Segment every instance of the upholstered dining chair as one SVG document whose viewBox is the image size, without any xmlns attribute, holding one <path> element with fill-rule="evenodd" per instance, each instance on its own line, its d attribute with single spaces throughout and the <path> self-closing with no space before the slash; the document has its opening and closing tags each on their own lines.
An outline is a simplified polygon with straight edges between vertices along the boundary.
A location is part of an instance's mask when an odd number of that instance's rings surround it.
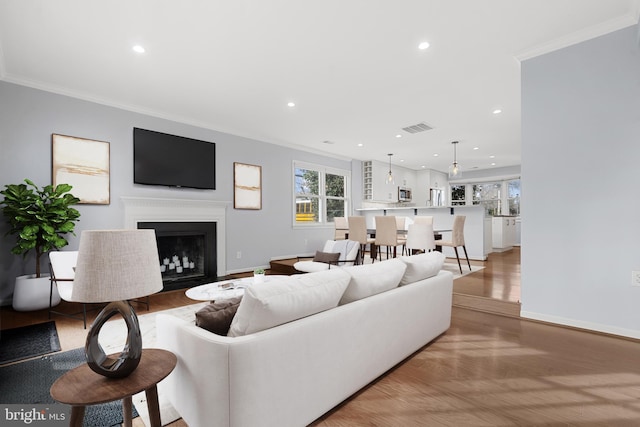
<svg viewBox="0 0 640 427">
<path fill-rule="evenodd" d="M 426 224 L 433 225 L 433 216 L 415 216 L 413 219 L 413 223 L 416 224 Z"/>
<path fill-rule="evenodd" d="M 377 248 L 380 260 L 382 260 L 381 246 L 386 246 L 387 258 L 390 258 L 392 251 L 394 259 L 396 256 L 397 246 L 403 245 L 405 241 L 398 238 L 398 232 L 396 218 L 393 216 L 376 216 L 375 221 L 376 231 L 375 244 Z"/>
<path fill-rule="evenodd" d="M 457 248 L 461 246 L 464 250 L 465 255 L 470 271 L 471 271 L 470 261 L 469 260 L 465 244 L 464 235 L 464 231 L 465 215 L 458 215 L 454 217 L 452 229 L 452 241 L 438 240 L 438 245 L 443 246 L 453 247 L 455 252 L 461 275 L 462 271 L 459 255 Z"/>
<path fill-rule="evenodd" d="M 348 222 L 346 217 L 334 217 L 334 228 L 335 226 L 334 240 L 342 240 L 346 239 L 346 234 L 348 231 Z"/>
<path fill-rule="evenodd" d="M 410 255 L 418 251 L 422 251 L 427 252 L 435 249 L 435 242 L 433 228 L 432 224 L 418 224 L 414 223 L 409 225 L 408 228 L 406 243 L 407 252 Z"/>
<path fill-rule="evenodd" d="M 403 216 L 395 216 L 396 222 L 396 226 L 398 234 L 397 238 L 398 242 L 402 245 L 402 254 L 405 254 L 406 245 L 406 241 L 407 235 L 406 237 L 407 223 L 407 217 Z"/>
<path fill-rule="evenodd" d="M 354 240 L 360 244 L 360 259 L 361 263 L 364 263 L 364 256 L 367 244 L 371 245 L 375 243 L 375 239 L 369 237 L 367 230 L 366 224 L 365 217 L 361 216 L 349 216 L 348 220 L 349 240 Z"/>
</svg>

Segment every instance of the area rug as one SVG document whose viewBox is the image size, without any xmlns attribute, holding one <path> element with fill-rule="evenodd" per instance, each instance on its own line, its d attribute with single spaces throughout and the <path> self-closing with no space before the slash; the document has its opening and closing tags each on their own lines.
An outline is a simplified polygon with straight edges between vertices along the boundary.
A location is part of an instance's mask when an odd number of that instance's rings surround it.
<svg viewBox="0 0 640 427">
<path fill-rule="evenodd" d="M 84 348 L 80 348 L 14 364 L 0 368 L 0 399 L 3 404 L 40 404 L 55 403 L 49 392 L 51 385 L 65 372 L 85 362 Z M 87 406 L 83 426 L 99 427 L 120 425 L 123 421 L 121 401 L 117 401 L 104 404 Z M 133 417 L 139 416 L 134 408 Z"/>
<path fill-rule="evenodd" d="M 4 330 L 0 331 L 0 365 L 6 364 L 59 351 L 61 350 L 60 344 L 54 320 L 48 322 Z"/>
<path fill-rule="evenodd" d="M 459 278 L 483 269 L 486 268 L 483 266 L 471 265 L 471 271 L 467 265 L 465 260 L 461 260 L 462 270 L 462 274 L 460 273 L 460 269 L 455 259 L 454 262 L 445 262 L 442 269 L 450 272 L 454 275 L 453 279 L 455 280 Z"/>
</svg>

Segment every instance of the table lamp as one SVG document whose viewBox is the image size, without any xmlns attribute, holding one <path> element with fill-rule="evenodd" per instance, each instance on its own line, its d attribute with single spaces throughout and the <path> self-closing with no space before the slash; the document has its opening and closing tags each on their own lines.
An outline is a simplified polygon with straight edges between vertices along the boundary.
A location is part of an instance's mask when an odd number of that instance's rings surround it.
<svg viewBox="0 0 640 427">
<path fill-rule="evenodd" d="M 81 233 L 72 295 L 74 301 L 90 303 L 109 303 L 97 316 L 88 333 L 85 348 L 85 354 L 88 366 L 96 373 L 112 378 L 123 378 L 132 373 L 139 364 L 142 353 L 142 339 L 138 320 L 136 314 L 128 300 L 147 296 L 163 289 L 161 274 L 158 266 L 159 259 L 154 229 L 139 230 L 86 230 Z M 98 341 L 100 330 L 106 321 L 118 313 L 122 315 L 128 330 L 126 344 L 120 354 L 107 356 Z"/>
</svg>

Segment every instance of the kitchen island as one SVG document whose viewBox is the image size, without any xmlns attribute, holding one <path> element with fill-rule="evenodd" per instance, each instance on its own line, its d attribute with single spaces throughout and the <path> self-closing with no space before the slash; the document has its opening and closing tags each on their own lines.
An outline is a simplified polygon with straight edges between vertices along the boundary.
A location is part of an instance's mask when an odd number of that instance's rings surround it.
<svg viewBox="0 0 640 427">
<path fill-rule="evenodd" d="M 366 218 L 367 228 L 375 228 L 375 216 L 390 215 L 407 217 L 410 224 L 416 216 L 432 216 L 434 229 L 452 229 L 454 215 L 466 215 L 464 235 L 467 251 L 470 259 L 484 261 L 491 250 L 492 235 L 490 218 L 486 218 L 484 206 L 456 206 L 440 207 L 412 206 L 408 204 L 404 206 L 388 206 L 366 207 L 354 210 Z M 452 248 L 446 247 L 442 249 L 446 256 L 455 258 L 455 254 Z M 451 232 L 443 233 L 443 240 L 451 240 Z"/>
</svg>

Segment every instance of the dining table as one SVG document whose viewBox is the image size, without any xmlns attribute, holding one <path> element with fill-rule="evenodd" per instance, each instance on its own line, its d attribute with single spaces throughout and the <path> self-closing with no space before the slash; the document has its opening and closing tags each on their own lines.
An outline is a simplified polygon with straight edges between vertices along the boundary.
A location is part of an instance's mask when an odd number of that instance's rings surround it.
<svg viewBox="0 0 640 427">
<path fill-rule="evenodd" d="M 437 245 L 437 240 L 442 240 L 442 234 L 447 232 L 451 232 L 453 229 L 434 229 L 434 240 L 436 240 L 436 244 L 435 249 L 437 251 L 442 252 L 442 246 Z M 375 259 L 377 256 L 377 245 L 372 243 L 371 246 L 370 255 L 371 259 Z M 375 238 L 376 233 L 376 229 L 372 228 L 367 228 L 367 233 L 371 238 Z M 396 231 L 400 235 L 406 235 L 409 230 L 401 229 Z M 349 234 L 347 229 L 345 232 L 345 239 L 348 239 Z"/>
</svg>

